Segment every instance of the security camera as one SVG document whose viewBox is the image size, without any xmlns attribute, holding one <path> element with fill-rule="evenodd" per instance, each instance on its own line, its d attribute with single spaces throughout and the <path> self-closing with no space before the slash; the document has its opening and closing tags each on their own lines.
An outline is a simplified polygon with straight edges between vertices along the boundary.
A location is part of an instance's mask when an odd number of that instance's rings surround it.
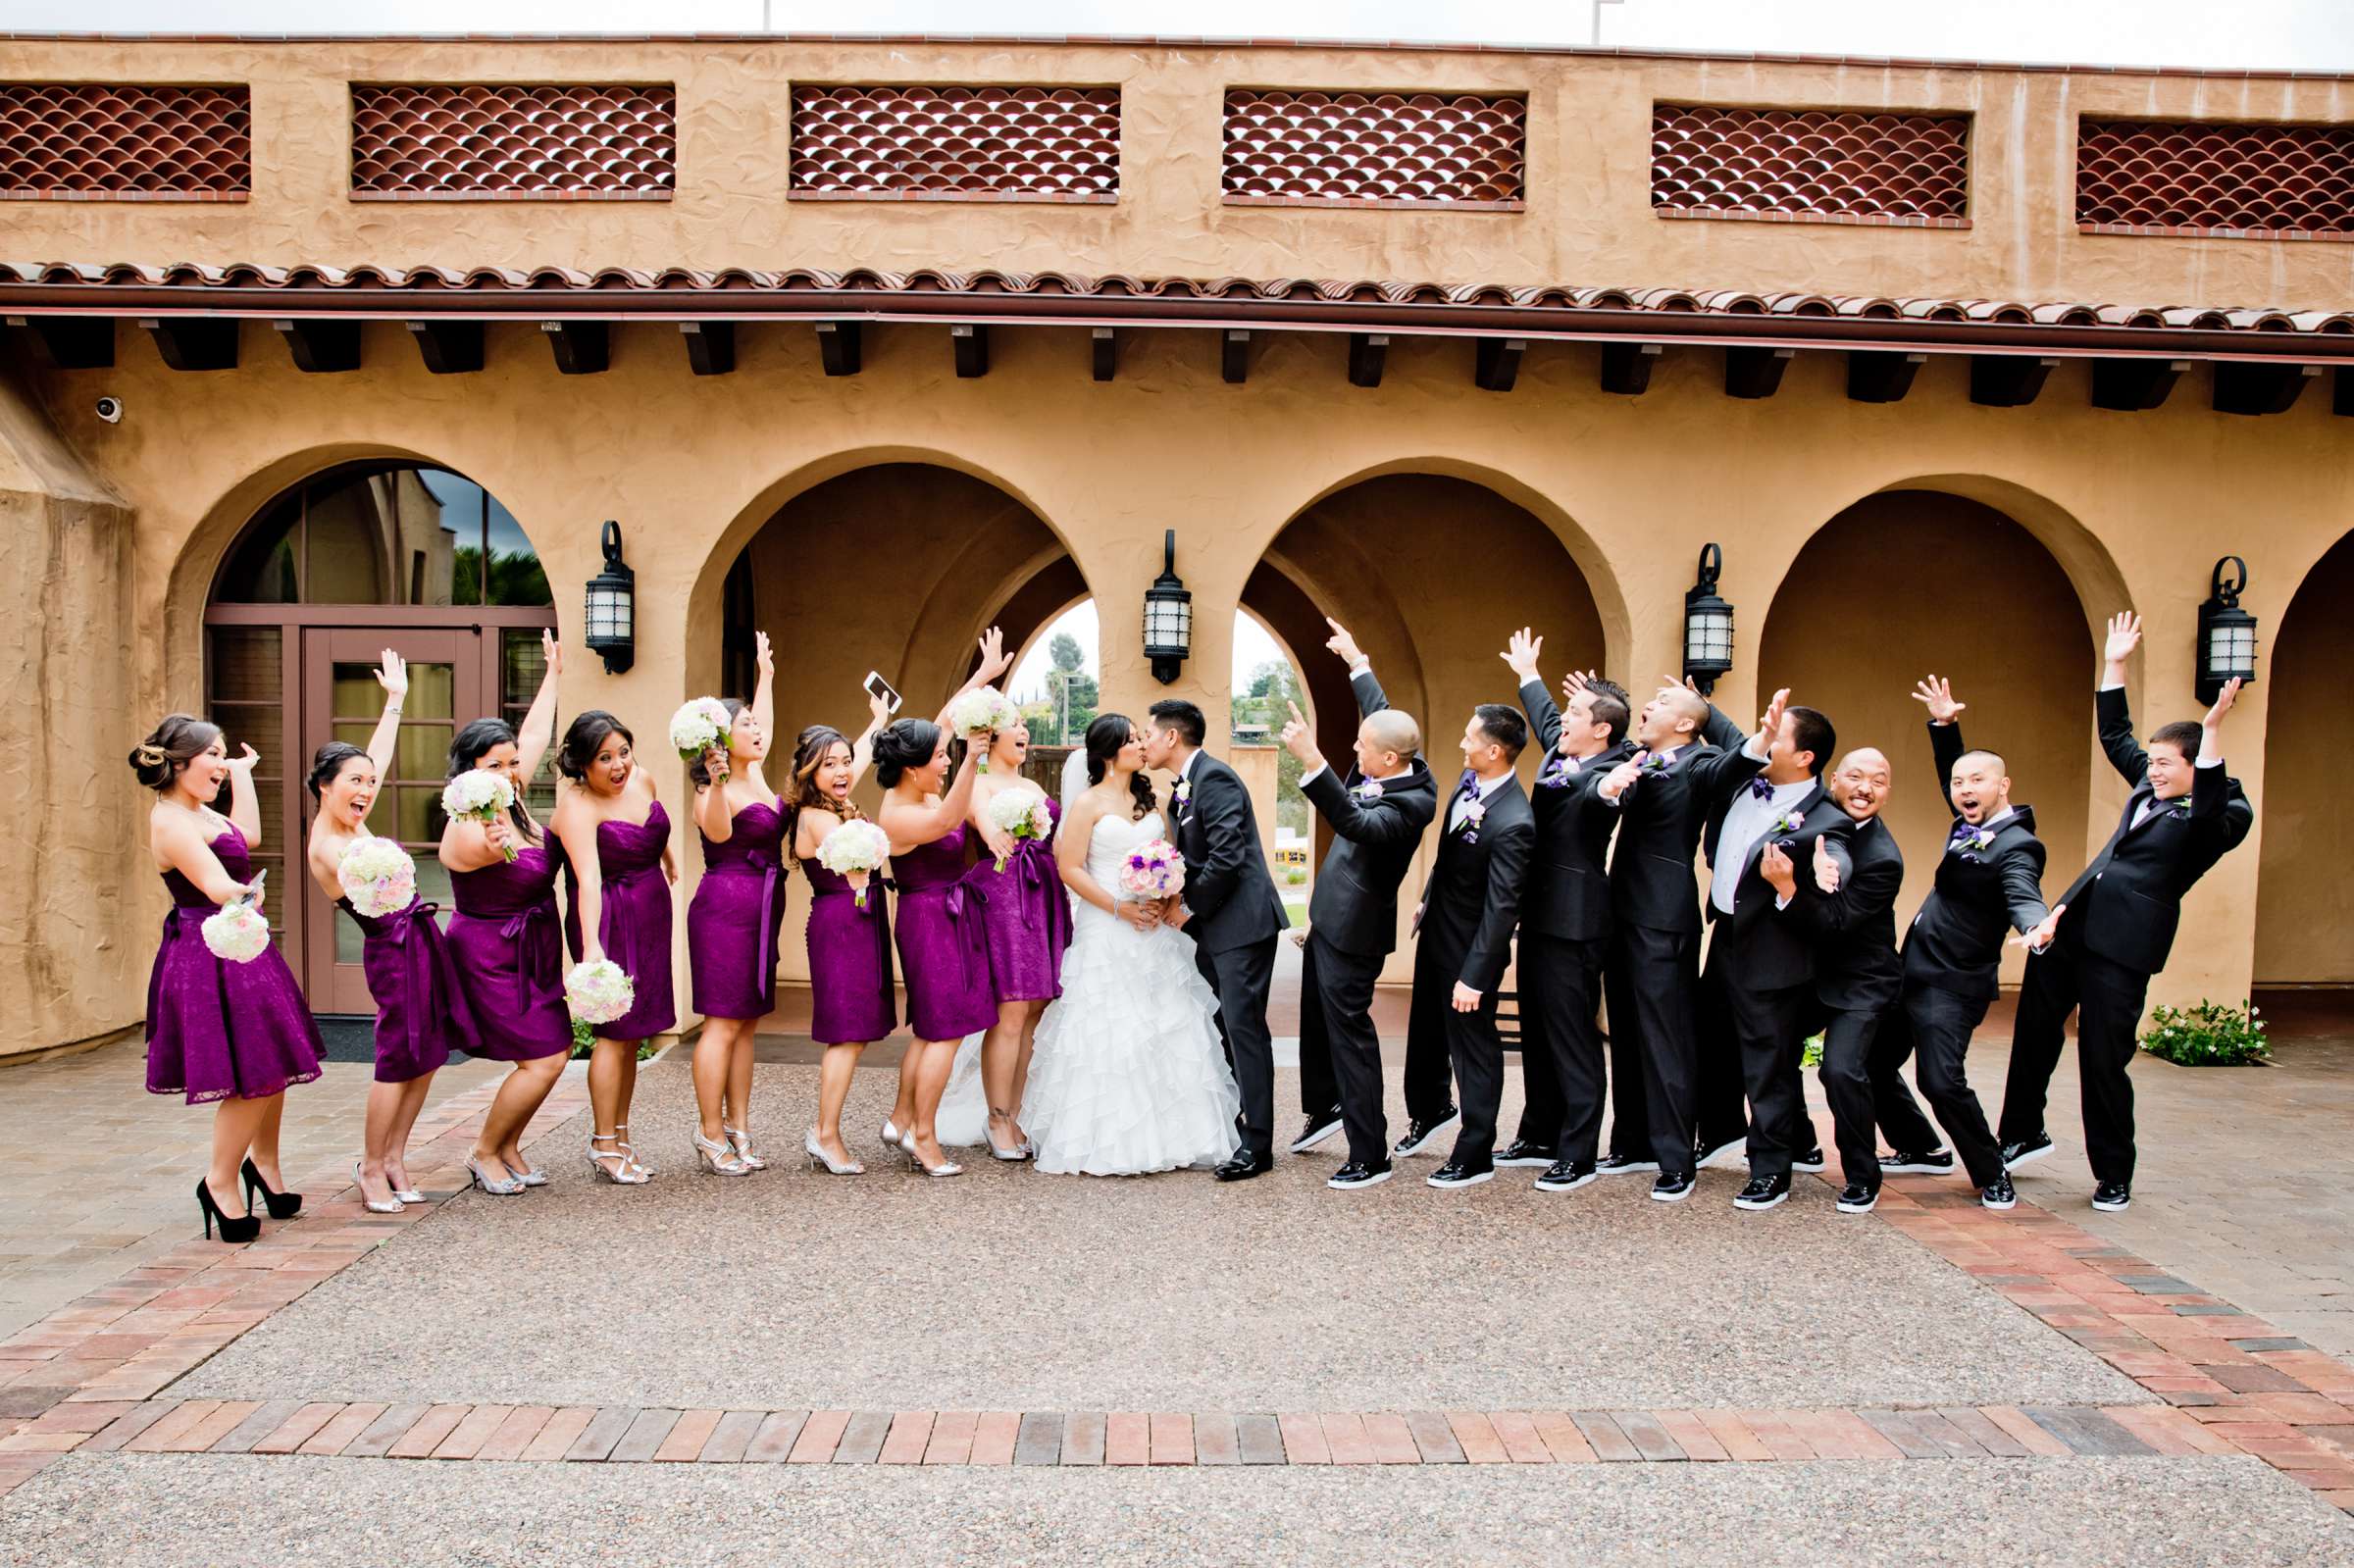
<svg viewBox="0 0 2354 1568">
<path fill-rule="evenodd" d="M 124 407 L 121 399 L 110 395 L 100 397 L 96 400 L 94 412 L 101 421 L 110 424 L 118 424 L 123 417 Z"/>
</svg>

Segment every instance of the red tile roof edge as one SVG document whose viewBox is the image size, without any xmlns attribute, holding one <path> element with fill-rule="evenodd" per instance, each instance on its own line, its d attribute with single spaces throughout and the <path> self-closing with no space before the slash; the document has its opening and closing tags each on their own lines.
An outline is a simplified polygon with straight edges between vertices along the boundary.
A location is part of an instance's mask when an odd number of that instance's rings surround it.
<svg viewBox="0 0 2354 1568">
<path fill-rule="evenodd" d="M 2070 62 L 1998 61 L 1762 51 L 1718 51 L 1561 44 L 1196 35 L 991 33 L 726 32 L 565 33 L 561 32 L 265 33 L 96 31 L 0 31 L 0 40 L 19 42 L 312 44 L 322 43 L 649 44 L 844 44 L 975 46 L 1099 47 L 1526 55 L 1682 62 L 2062 74 L 2222 80 L 2354 81 L 2354 73 L 2279 68 L 2208 68 Z"/>
</svg>

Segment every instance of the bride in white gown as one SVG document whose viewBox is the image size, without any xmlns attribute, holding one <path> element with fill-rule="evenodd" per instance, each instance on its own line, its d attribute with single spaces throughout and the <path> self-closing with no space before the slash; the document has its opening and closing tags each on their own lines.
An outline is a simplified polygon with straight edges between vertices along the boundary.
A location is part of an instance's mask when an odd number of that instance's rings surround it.
<svg viewBox="0 0 2354 1568">
<path fill-rule="evenodd" d="M 1063 880 L 1074 901 L 1074 932 L 1062 970 L 1063 994 L 1042 1018 L 1019 1120 L 1032 1138 L 1040 1169 L 1060 1174 L 1126 1175 L 1220 1163 L 1235 1152 L 1239 1094 L 1215 1027 L 1216 996 L 1196 967 L 1193 940 L 1159 922 L 1156 907 L 1120 899 L 1116 873 L 1126 852 L 1166 834 L 1150 786 L 1140 777 L 1143 747 L 1126 718 L 1103 714 L 1087 732 L 1091 785 L 1066 804 L 1056 846 Z M 986 1108 L 962 1105 L 954 1084 L 940 1112 L 940 1137 L 949 1143 L 952 1111 L 973 1109 L 971 1141 L 979 1142 Z"/>
</svg>

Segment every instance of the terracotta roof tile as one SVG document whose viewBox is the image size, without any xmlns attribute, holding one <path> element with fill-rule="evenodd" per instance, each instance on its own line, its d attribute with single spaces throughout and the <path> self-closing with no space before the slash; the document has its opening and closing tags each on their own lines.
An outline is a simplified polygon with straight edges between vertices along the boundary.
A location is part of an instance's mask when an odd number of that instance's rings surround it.
<svg viewBox="0 0 2354 1568">
<path fill-rule="evenodd" d="M 897 199 L 1112 202 L 1119 189 L 1120 96 L 1116 88 L 923 84 L 800 86 L 793 89 L 791 196 L 801 199 Z"/>
<path fill-rule="evenodd" d="M 250 117 L 248 88 L 241 86 L 0 83 L 0 198 L 29 199 L 243 200 L 250 191 Z"/>
<path fill-rule="evenodd" d="M 2221 231 L 2265 235 L 2354 236 L 2354 126 L 2300 126 L 2125 122 L 2079 121 L 2076 162 L 2076 217 L 2079 225 L 2102 230 Z"/>
<path fill-rule="evenodd" d="M 675 91 L 669 85 L 426 85 L 354 82 L 352 86 L 352 195 L 355 200 L 667 199 L 674 188 L 676 169 Z"/>
<path fill-rule="evenodd" d="M 1658 103 L 1653 113 L 1652 207 L 1663 215 L 1808 219 L 1815 221 L 1957 225 L 1968 221 L 1969 117 L 1745 108 L 1687 107 Z"/>
<path fill-rule="evenodd" d="M 1449 95 L 1231 89 L 1225 94 L 1223 190 L 1228 203 L 1518 208 L 1524 201 L 1526 102 L 1517 95 Z"/>
</svg>

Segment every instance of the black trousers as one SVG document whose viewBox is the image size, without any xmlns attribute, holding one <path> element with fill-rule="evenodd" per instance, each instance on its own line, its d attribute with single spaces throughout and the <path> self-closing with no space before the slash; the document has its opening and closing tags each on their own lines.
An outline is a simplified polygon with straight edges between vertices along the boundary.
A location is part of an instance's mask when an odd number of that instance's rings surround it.
<svg viewBox="0 0 2354 1568">
<path fill-rule="evenodd" d="M 1747 1155 L 1752 1177 L 1788 1176 L 1794 1155 L 1813 1146 L 1815 1141 L 1806 1111 L 1803 1086 L 1801 1013 L 1812 987 L 1806 984 L 1764 990 L 1743 981 L 1738 943 L 1720 930 L 1711 944 L 1704 986 L 1723 1011 L 1729 1033 L 1738 1049 L 1740 1086 L 1748 1099 Z M 1712 1142 L 1705 1121 L 1700 1138 L 1705 1146 Z M 1704 1091 L 1704 1097 L 1716 1087 L 1712 1083 Z"/>
<path fill-rule="evenodd" d="M 1389 1157 L 1379 1038 L 1369 1013 L 1384 957 L 1340 952 L 1311 930 L 1305 944 L 1301 1002 L 1301 1051 L 1304 1114 L 1314 1115 L 1340 1104 L 1352 1161 L 1379 1168 Z"/>
<path fill-rule="evenodd" d="M 1658 1162 L 1663 1175 L 1689 1174 L 1693 1168 L 1698 1083 L 1698 1062 L 1692 1004 L 1695 982 L 1696 936 L 1625 924 L 1614 936 L 1630 1004 L 1623 1012 L 1614 1001 L 1612 1008 L 1613 1036 L 1632 1024 L 1640 1048 L 1651 1158 Z"/>
<path fill-rule="evenodd" d="M 1216 991 L 1219 1003 L 1217 1022 L 1241 1093 L 1240 1145 L 1271 1162 L 1273 1143 L 1273 1049 L 1266 1014 L 1278 936 L 1271 935 L 1259 941 L 1215 952 L 1197 948 L 1197 967 Z"/>
<path fill-rule="evenodd" d="M 1496 1021 L 1499 994 L 1492 988 L 1481 993 L 1477 1008 L 1468 1012 L 1455 1012 L 1450 998 L 1446 1027 L 1450 1060 L 1460 1100 L 1461 1122 L 1450 1160 L 1476 1169 L 1493 1163 L 1504 1073 L 1504 1051 Z"/>
<path fill-rule="evenodd" d="M 1743 1140 L 1750 1134 L 1750 1110 L 1744 1099 L 1746 1090 L 1738 975 L 1729 976 L 1716 957 L 1722 938 L 1713 938 L 1696 991 L 1693 1012 L 1695 1078 L 1694 1120 L 1698 1145 L 1707 1149 Z"/>
<path fill-rule="evenodd" d="M 1936 1141 L 1932 1131 L 1925 1144 L 1898 1136 L 1895 1130 L 1915 1124 L 1924 1133 L 1928 1127 L 1898 1070 L 1911 1038 L 1899 1008 L 1834 1009 L 1810 1001 L 1803 1009 L 1799 1027 L 1804 1036 L 1819 1032 L 1824 1036 L 1819 1077 L 1833 1119 L 1836 1141 L 1846 1181 L 1877 1188 L 1881 1181 L 1876 1128 L 1889 1128 L 1893 1144 L 1904 1152 L 1924 1151 Z M 1895 1028 L 1883 1028 L 1888 1018 L 1896 1019 Z"/>
<path fill-rule="evenodd" d="M 1596 1016 L 1604 965 L 1604 941 L 1552 936 L 1523 930 L 1519 936 L 1516 960 L 1521 1000 L 1521 1060 L 1525 1099 L 1518 1137 L 1553 1151 L 1558 1159 L 1587 1162 L 1597 1159 L 1606 1087 L 1603 1043 Z"/>
<path fill-rule="evenodd" d="M 2049 1083 L 2061 1053 L 2068 1014 L 2076 1012 L 2082 1119 L 2089 1162 L 2098 1183 L 2131 1183 L 2135 1165 L 2134 1097 L 2128 1070 L 2137 1048 L 2136 1038 L 2150 977 L 2089 952 L 2066 924 L 2044 953 L 2031 955 L 2026 964 L 2001 1115 L 2001 1141 L 2025 1141 L 2044 1132 Z"/>
<path fill-rule="evenodd" d="M 1908 980 L 1902 1001 L 1911 1037 L 1908 1048 L 1918 1056 L 1915 1079 L 1975 1187 L 1989 1186 L 2003 1170 L 1999 1147 L 1987 1123 L 1979 1100 L 1967 1080 L 1966 1057 L 1971 1035 L 1986 1013 L 1992 1000 Z M 1891 1129 L 1891 1136 L 1903 1148 L 1928 1132 L 1925 1122 L 1919 1128 Z"/>
<path fill-rule="evenodd" d="M 1628 946 L 1615 932 L 1609 941 L 1603 976 L 1609 1022 L 1608 1034 L 1610 1120 L 1609 1151 L 1612 1156 L 1633 1161 L 1652 1160 L 1645 1068 L 1637 991 L 1628 964 Z"/>
<path fill-rule="evenodd" d="M 1445 1119 L 1454 1107 L 1455 1088 L 1451 1072 L 1452 990 L 1460 974 L 1459 954 L 1453 960 L 1435 950 L 1426 936 L 1417 940 L 1412 976 L 1403 1091 L 1409 1121 L 1427 1124 Z"/>
</svg>

